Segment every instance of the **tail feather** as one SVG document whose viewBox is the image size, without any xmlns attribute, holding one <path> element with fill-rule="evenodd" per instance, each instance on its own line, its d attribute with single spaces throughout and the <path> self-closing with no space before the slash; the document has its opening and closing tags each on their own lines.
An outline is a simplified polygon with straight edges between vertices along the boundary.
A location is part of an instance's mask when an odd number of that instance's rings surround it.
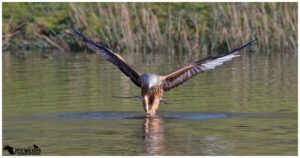
<svg viewBox="0 0 300 158">
<path fill-rule="evenodd" d="M 138 96 L 129 97 L 115 96 L 112 97 L 116 98 L 120 98 L 133 99 L 141 99 L 142 101 L 142 96 L 140 95 Z M 166 101 L 161 98 L 160 99 L 160 103 L 167 105 L 177 105 L 179 104 L 170 103 Z"/>
</svg>

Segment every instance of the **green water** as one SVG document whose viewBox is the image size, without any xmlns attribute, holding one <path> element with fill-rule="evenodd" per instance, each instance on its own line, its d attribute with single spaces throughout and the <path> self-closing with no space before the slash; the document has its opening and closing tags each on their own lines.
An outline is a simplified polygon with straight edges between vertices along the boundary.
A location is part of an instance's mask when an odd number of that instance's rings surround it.
<svg viewBox="0 0 300 158">
<path fill-rule="evenodd" d="M 136 99 L 120 99 L 112 96 L 135 96 L 140 94 L 140 90 L 124 75 L 114 66 L 95 54 L 77 53 L 43 53 L 34 52 L 10 53 L 5 51 L 2 55 L 3 61 L 2 70 L 3 106 L 2 110 L 3 126 L 3 145 L 9 145 L 15 148 L 32 148 L 33 143 L 40 147 L 43 155 L 297 155 L 298 144 L 297 129 L 297 55 L 267 55 L 263 53 L 254 51 L 232 61 L 225 65 L 207 73 L 201 74 L 175 89 L 164 94 L 164 100 L 177 105 L 160 105 L 157 118 L 148 119 L 144 117 L 141 101 Z M 121 55 L 133 65 L 141 72 L 149 72 L 161 74 L 166 74 L 205 56 L 194 54 L 189 55 L 161 54 L 138 54 L 129 53 Z M 7 151 L 3 151 L 3 155 L 9 155 Z"/>
</svg>

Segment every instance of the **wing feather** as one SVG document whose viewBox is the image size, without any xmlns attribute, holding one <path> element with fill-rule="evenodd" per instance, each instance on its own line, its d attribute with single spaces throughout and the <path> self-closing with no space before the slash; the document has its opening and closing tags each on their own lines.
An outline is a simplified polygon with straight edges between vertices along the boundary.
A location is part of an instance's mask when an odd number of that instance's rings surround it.
<svg viewBox="0 0 300 158">
<path fill-rule="evenodd" d="M 141 87 L 141 82 L 140 75 L 141 75 L 136 69 L 131 66 L 119 55 L 115 53 L 111 50 L 104 44 L 96 44 L 88 39 L 80 32 L 76 30 L 71 26 L 70 27 L 70 28 L 74 34 L 78 35 L 89 48 L 94 51 L 108 61 L 112 63 L 117 66 L 120 70 L 134 82 L 136 86 Z"/>
<path fill-rule="evenodd" d="M 163 87 L 164 91 L 167 91 L 178 86 L 182 84 L 189 79 L 199 74 L 213 69 L 219 66 L 224 64 L 224 63 L 233 59 L 234 58 L 238 57 L 242 49 L 243 49 L 254 44 L 255 40 L 253 40 L 247 44 L 228 53 L 224 55 L 214 57 L 210 56 L 186 66 L 163 77 Z"/>
</svg>

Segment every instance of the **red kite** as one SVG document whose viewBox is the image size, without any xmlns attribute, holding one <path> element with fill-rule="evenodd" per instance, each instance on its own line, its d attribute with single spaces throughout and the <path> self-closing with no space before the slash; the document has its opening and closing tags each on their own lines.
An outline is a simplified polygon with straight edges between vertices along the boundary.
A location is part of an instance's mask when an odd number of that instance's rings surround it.
<svg viewBox="0 0 300 158">
<path fill-rule="evenodd" d="M 213 69 L 236 57 L 240 56 L 241 50 L 249 46 L 252 46 L 255 41 L 254 40 L 243 46 L 234 50 L 229 53 L 223 55 L 217 56 L 210 56 L 203 59 L 190 64 L 167 75 L 163 76 L 158 75 L 154 74 L 143 74 L 139 72 L 133 67 L 128 64 L 122 57 L 114 52 L 110 49 L 103 43 L 97 44 L 93 42 L 88 39 L 80 32 L 76 30 L 71 26 L 70 28 L 73 33 L 77 35 L 83 40 L 84 44 L 92 50 L 96 52 L 105 59 L 110 62 L 117 66 L 126 76 L 128 76 L 135 85 L 141 88 L 141 93 L 143 104 L 144 109 L 147 116 L 151 116 L 155 114 L 158 108 L 160 100 L 163 96 L 163 92 L 168 91 L 182 84 L 193 77 L 199 74 Z"/>
</svg>

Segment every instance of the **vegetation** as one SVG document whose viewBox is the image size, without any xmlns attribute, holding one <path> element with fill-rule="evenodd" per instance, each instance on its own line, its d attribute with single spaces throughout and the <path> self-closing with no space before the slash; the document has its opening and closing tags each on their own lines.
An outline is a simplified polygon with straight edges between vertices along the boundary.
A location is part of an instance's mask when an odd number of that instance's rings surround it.
<svg viewBox="0 0 300 158">
<path fill-rule="evenodd" d="M 293 53 L 297 53 L 297 40 L 298 22 L 297 13 L 298 7 L 296 2 L 294 3 L 3 3 L 3 50 L 22 49 L 46 49 L 53 48 L 68 51 L 80 50 L 85 49 L 74 37 L 68 29 L 71 24 L 76 28 L 83 32 L 90 38 L 96 41 L 101 41 L 105 43 L 116 51 L 127 50 L 131 52 L 160 52 L 165 51 L 170 53 L 179 52 L 190 53 L 195 51 L 208 52 L 232 49 L 252 40 L 256 39 L 261 49 L 266 52 Z"/>
</svg>

